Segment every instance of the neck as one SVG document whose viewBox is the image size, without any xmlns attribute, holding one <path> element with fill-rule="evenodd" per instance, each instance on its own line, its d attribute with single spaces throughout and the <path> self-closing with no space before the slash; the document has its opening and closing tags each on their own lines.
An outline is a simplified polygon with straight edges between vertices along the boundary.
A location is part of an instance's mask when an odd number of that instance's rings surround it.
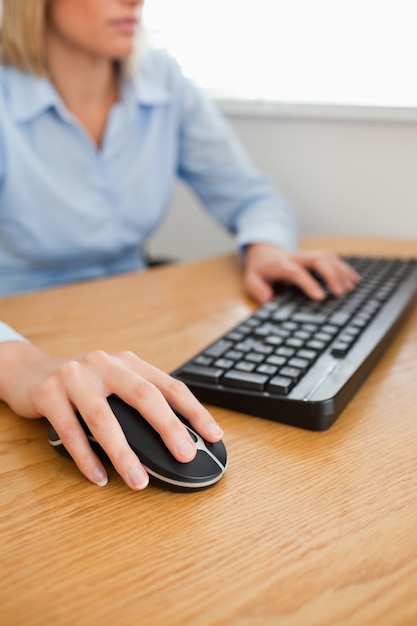
<svg viewBox="0 0 417 626">
<path fill-rule="evenodd" d="M 101 146 L 108 118 L 111 108 L 118 98 L 118 76 L 114 61 L 98 55 L 88 55 L 83 51 L 67 47 L 50 32 L 47 38 L 46 45 L 49 76 L 66 106 L 84 127 L 97 147 Z"/>
<path fill-rule="evenodd" d="M 76 112 L 84 107 L 113 104 L 117 98 L 117 73 L 113 61 L 97 55 L 88 55 L 84 52 L 66 48 L 61 42 L 54 37 L 53 33 L 49 33 L 47 40 L 47 54 L 49 75 L 61 97 L 69 109 Z"/>
</svg>

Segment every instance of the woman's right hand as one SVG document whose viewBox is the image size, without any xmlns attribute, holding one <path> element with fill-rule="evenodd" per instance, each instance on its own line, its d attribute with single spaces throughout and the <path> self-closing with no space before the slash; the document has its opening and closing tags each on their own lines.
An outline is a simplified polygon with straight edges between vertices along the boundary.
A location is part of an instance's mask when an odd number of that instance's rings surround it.
<svg viewBox="0 0 417 626">
<path fill-rule="evenodd" d="M 107 483 L 107 474 L 103 465 L 91 448 L 87 438 L 76 416 L 78 410 L 97 441 L 106 452 L 115 468 L 129 487 L 136 490 L 143 489 L 148 483 L 147 472 L 127 442 L 123 432 L 107 401 L 107 397 L 113 393 L 138 410 L 160 435 L 175 458 L 182 462 L 192 461 L 196 453 L 195 445 L 185 427 L 175 414 L 174 410 L 182 414 L 207 441 L 216 442 L 222 438 L 223 432 L 210 414 L 183 383 L 141 359 L 132 352 L 124 351 L 112 354 L 99 350 L 68 358 L 53 358 L 31 344 L 15 341 L 0 343 L 0 398 L 7 402 L 14 412 L 26 418 L 46 417 L 55 429 L 67 450 L 83 474 L 93 483 L 102 486 Z"/>
</svg>

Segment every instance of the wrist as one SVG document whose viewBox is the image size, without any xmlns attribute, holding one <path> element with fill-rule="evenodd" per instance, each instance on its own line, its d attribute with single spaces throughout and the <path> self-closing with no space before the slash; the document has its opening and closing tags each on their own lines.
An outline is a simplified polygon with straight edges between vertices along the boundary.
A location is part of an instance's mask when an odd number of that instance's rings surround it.
<svg viewBox="0 0 417 626">
<path fill-rule="evenodd" d="M 28 372 L 50 358 L 47 354 L 32 344 L 18 340 L 16 341 L 8 341 L 0 343 L 0 399 L 11 405 L 13 396 L 17 385 L 22 385 L 27 377 Z"/>
</svg>

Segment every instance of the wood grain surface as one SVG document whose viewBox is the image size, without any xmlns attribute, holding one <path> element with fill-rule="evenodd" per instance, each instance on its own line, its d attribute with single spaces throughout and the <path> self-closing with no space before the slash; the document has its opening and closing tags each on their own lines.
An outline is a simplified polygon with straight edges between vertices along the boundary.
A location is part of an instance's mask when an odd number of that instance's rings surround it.
<svg viewBox="0 0 417 626">
<path fill-rule="evenodd" d="M 1 437 L 0 442 L 0 625 L 5 626 L 75 625 L 80 626 L 187 626 L 282 626 L 409 626 L 417 624 L 417 308 L 413 309 L 373 372 L 331 429 L 317 434 L 216 407 L 210 407 L 224 429 L 230 464 L 225 477 L 211 489 L 191 494 L 172 493 L 152 486 L 141 493 L 130 491 L 112 469 L 109 483 L 103 490 L 89 483 L 70 461 L 57 455 L 47 443 L 47 422 L 21 419 L 0 402 Z M 0 299 L 0 317 L 53 355 L 74 354 L 97 348 L 111 351 L 129 349 L 169 372 L 250 313 L 256 306 L 243 292 L 240 267 L 233 255 L 190 263 L 182 263 L 145 272 Z M 346 253 L 417 255 L 417 242 L 328 238 L 304 240 L 304 247 L 327 247 Z"/>
</svg>

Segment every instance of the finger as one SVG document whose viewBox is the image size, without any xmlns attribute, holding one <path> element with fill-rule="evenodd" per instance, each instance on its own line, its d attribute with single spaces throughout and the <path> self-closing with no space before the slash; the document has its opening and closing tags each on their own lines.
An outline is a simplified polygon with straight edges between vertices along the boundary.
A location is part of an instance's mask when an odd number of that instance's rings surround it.
<svg viewBox="0 0 417 626">
<path fill-rule="evenodd" d="M 293 261 L 288 259 L 286 263 L 282 265 L 281 269 L 282 277 L 285 280 L 299 287 L 307 296 L 314 300 L 323 300 L 326 296 L 325 291 L 318 281 L 313 276 L 310 271 L 307 270 L 300 261 Z M 307 262 L 304 263 L 307 267 Z"/>
<path fill-rule="evenodd" d="M 171 452 L 179 461 L 186 462 L 192 460 L 196 453 L 195 444 L 186 427 L 178 418 L 159 389 L 139 372 L 152 370 L 151 366 L 146 370 L 145 363 L 138 358 L 128 357 L 126 352 L 124 360 L 99 351 L 87 354 L 79 368 L 74 367 L 66 379 L 68 392 L 97 439 L 109 455 L 114 465 L 123 472 L 123 465 L 119 458 L 125 443 L 120 438 L 122 431 L 114 417 L 105 398 L 113 392 L 134 408 L 155 428 Z M 101 393 L 92 393 L 98 375 L 103 388 Z M 130 367 L 125 363 L 130 360 Z M 118 428 L 115 432 L 116 423 Z"/>
<path fill-rule="evenodd" d="M 320 275 L 333 295 L 338 296 L 352 290 L 356 285 L 360 278 L 354 269 L 336 255 L 331 253 L 321 253 L 303 254 L 302 261 L 309 269 L 314 270 Z"/>
<path fill-rule="evenodd" d="M 61 369 L 61 377 L 68 398 L 78 410 L 98 443 L 106 453 L 116 470 L 130 488 L 137 490 L 142 489 L 147 486 L 149 478 L 145 469 L 141 464 L 137 456 L 129 446 L 125 436 L 107 401 L 102 382 L 103 374 L 112 362 L 111 356 L 99 352 L 83 356 L 79 361 L 66 362 Z"/>
<path fill-rule="evenodd" d="M 88 399 L 80 398 L 77 403 L 78 410 L 97 441 L 109 457 L 113 466 L 129 487 L 136 490 L 140 490 L 146 487 L 149 481 L 147 473 L 137 456 L 130 447 L 123 432 L 106 399 L 98 396 L 95 396 Z"/>
<path fill-rule="evenodd" d="M 183 382 L 176 379 L 148 363 L 140 360 L 136 355 L 129 353 L 126 355 L 121 355 L 121 358 L 128 361 L 131 368 L 140 371 L 144 378 L 153 384 L 159 389 L 170 406 L 189 421 L 192 426 L 207 440 L 213 442 L 220 440 L 224 434 L 221 428 L 214 419 L 208 410 L 201 404 L 190 390 Z M 155 419 L 151 418 L 153 424 Z"/>
<path fill-rule="evenodd" d="M 245 284 L 247 292 L 260 304 L 263 304 L 271 300 L 274 294 L 271 284 L 266 281 L 261 275 L 254 271 L 248 270 L 245 275 Z"/>
<path fill-rule="evenodd" d="M 83 475 L 93 483 L 99 486 L 105 486 L 108 481 L 107 473 L 102 463 L 90 446 L 88 439 L 76 416 L 73 408 L 67 397 L 63 396 L 56 387 L 54 390 L 50 385 L 48 397 L 43 409 L 43 414 L 51 424 L 58 434 L 65 448 Z"/>
<path fill-rule="evenodd" d="M 340 262 L 333 266 L 327 265 L 321 269 L 318 270 L 323 277 L 324 280 L 328 286 L 331 293 L 336 296 L 342 295 L 354 289 L 357 283 L 355 276 L 351 274 L 347 265 Z"/>
<path fill-rule="evenodd" d="M 350 264 L 346 262 L 342 259 L 338 259 L 344 271 L 344 275 L 346 283 L 347 288 L 350 290 L 356 287 L 360 281 L 361 277 L 358 273 Z"/>
</svg>

